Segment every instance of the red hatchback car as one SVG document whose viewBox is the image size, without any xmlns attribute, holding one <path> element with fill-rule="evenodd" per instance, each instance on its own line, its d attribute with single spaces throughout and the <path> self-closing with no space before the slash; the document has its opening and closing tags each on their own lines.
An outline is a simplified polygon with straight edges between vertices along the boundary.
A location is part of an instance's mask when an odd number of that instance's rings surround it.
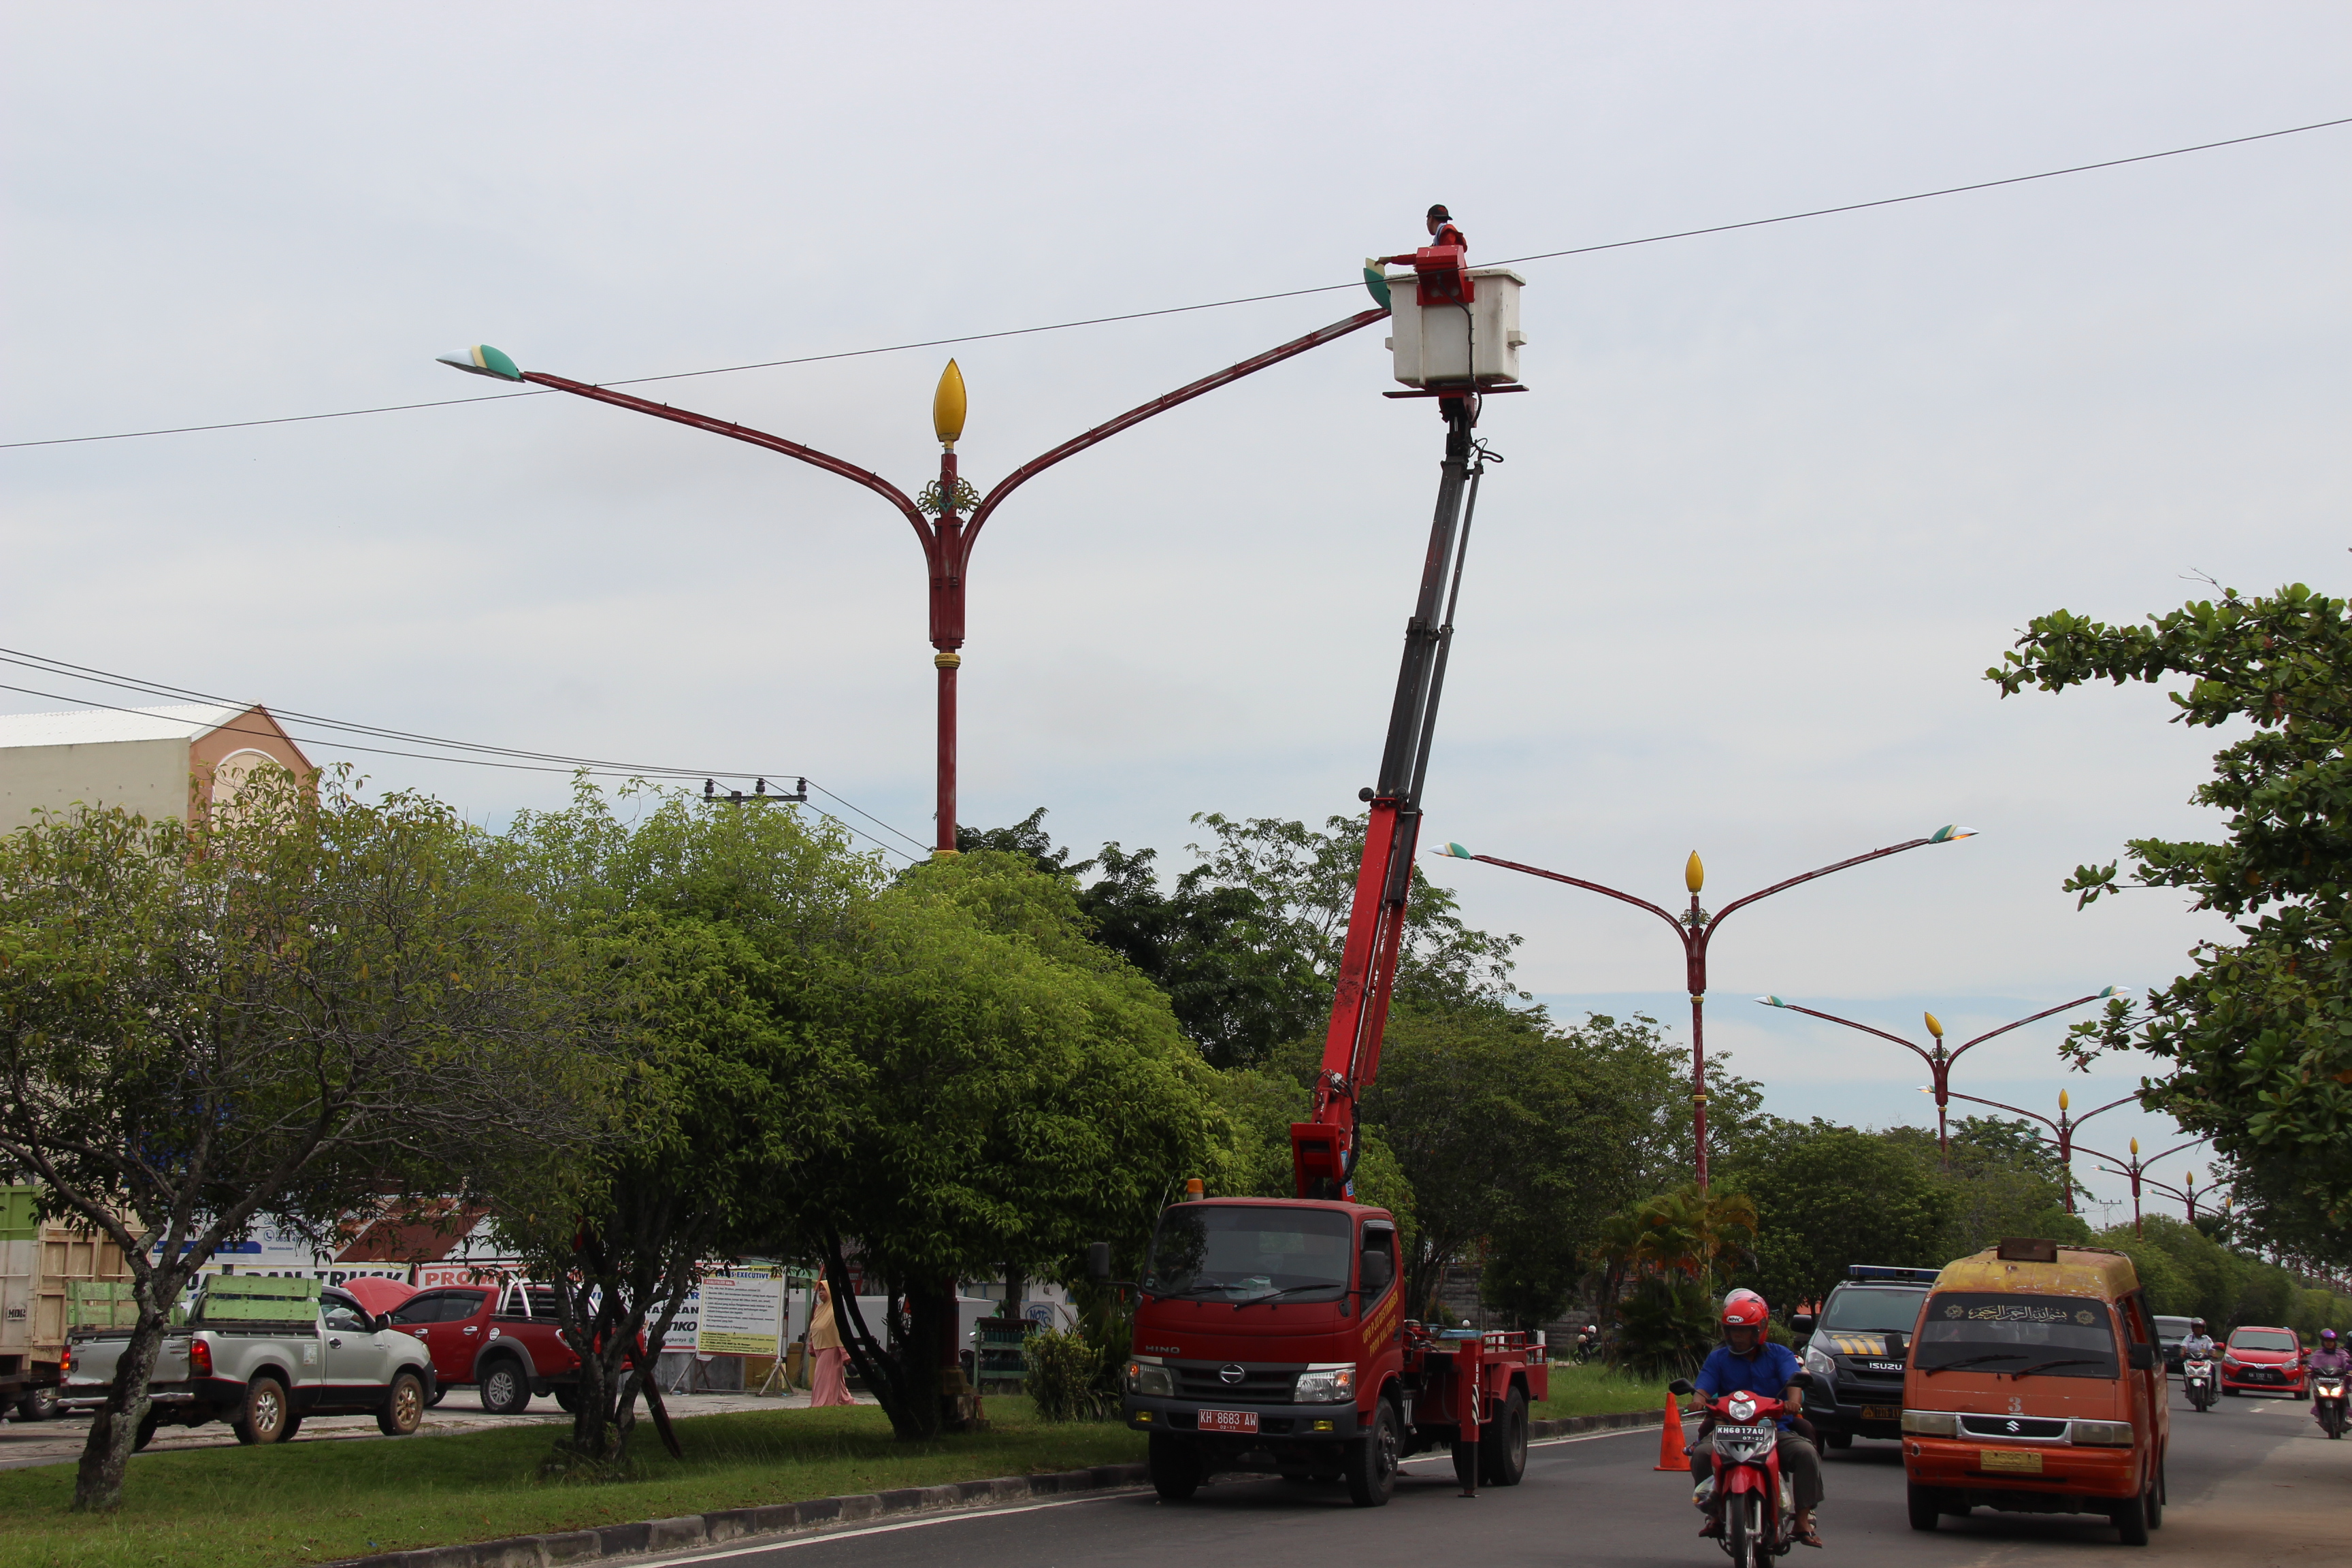
<svg viewBox="0 0 2352 1568">
<path fill-rule="evenodd" d="M 2250 1391 L 2304 1394 L 2307 1389 L 2303 1349 L 2294 1331 L 2285 1328 L 2252 1326 L 2236 1329 L 2230 1336 L 2220 1361 L 2220 1379 L 2223 1394 L 2234 1395 Z"/>
</svg>

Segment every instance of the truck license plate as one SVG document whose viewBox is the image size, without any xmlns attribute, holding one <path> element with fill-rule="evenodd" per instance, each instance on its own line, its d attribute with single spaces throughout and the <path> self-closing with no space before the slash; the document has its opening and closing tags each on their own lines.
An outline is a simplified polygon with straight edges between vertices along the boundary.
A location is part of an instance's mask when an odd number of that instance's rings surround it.
<svg viewBox="0 0 2352 1568">
<path fill-rule="evenodd" d="M 1861 1418 L 1864 1420 L 1895 1422 L 1901 1419 L 1901 1410 L 1899 1406 L 1881 1405 L 1864 1405 L 1861 1410 Z"/>
<path fill-rule="evenodd" d="M 2037 1451 L 1986 1450 L 1980 1456 L 1981 1468 L 1987 1472 L 2038 1474 L 2042 1473 L 2042 1454 Z"/>
<path fill-rule="evenodd" d="M 1259 1431 L 1258 1415 L 1255 1411 L 1202 1409 L 1197 1413 L 1197 1428 L 1202 1431 L 1248 1434 L 1255 1434 Z"/>
</svg>

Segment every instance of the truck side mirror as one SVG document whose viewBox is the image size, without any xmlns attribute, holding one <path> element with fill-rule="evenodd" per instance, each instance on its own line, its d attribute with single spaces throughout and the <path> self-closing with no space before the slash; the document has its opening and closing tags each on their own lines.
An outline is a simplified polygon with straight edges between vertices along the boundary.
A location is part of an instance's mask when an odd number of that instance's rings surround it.
<svg viewBox="0 0 2352 1568">
<path fill-rule="evenodd" d="M 1110 1248 L 1108 1242 L 1095 1242 L 1088 1246 L 1087 1251 L 1087 1275 L 1089 1279 L 1097 1281 L 1108 1281 L 1111 1273 Z"/>
<path fill-rule="evenodd" d="M 2131 1369 L 2142 1371 L 2153 1369 L 2156 1364 L 2155 1348 L 2149 1344 L 2135 1342 L 2128 1346 L 2128 1362 Z"/>
<path fill-rule="evenodd" d="M 1383 1249 L 1367 1249 L 1360 1256 L 1361 1291 L 1369 1295 L 1385 1290 L 1393 1279 L 1393 1262 L 1391 1255 Z"/>
</svg>

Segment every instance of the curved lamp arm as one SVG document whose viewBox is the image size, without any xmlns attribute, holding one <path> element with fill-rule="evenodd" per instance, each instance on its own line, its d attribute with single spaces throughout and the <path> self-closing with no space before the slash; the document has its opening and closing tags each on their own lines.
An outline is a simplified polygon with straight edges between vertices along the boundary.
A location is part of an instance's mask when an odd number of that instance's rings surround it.
<svg viewBox="0 0 2352 1568">
<path fill-rule="evenodd" d="M 1932 1065 L 1934 1060 L 1930 1053 L 1911 1041 L 1881 1029 L 1854 1021 L 1770 997 L 1758 997 L 1759 1004 L 1796 1012 L 1842 1025 L 1904 1047 Z"/>
<path fill-rule="evenodd" d="M 1864 853 L 1786 879 L 1737 900 L 1714 915 L 1704 929 L 1710 934 L 1731 912 L 1782 890 L 1837 871 L 1929 844 L 1946 840 L 1927 837 Z"/>
<path fill-rule="evenodd" d="M 1680 920 L 1666 910 L 1628 893 L 1594 882 L 1530 866 L 1485 855 L 1471 855 L 1467 858 L 1597 892 L 1647 910 L 1665 921 L 1687 943 L 1687 934 Z"/>
<path fill-rule="evenodd" d="M 2102 999 L 2115 994 L 2116 987 L 2109 986 L 2097 993 L 2061 1004 L 1976 1037 L 1951 1051 L 1949 1059 L 1954 1059 L 1975 1045 L 1988 1041 L 2010 1031 L 2090 1001 Z"/>
<path fill-rule="evenodd" d="M 2056 1131 L 2059 1125 L 2052 1119 L 2022 1108 L 1951 1090 L 1949 1098 L 1983 1105 L 2028 1118 L 2040 1122 Z"/>
<path fill-rule="evenodd" d="M 1064 442 L 1018 468 L 992 488 L 972 515 L 965 533 L 967 542 L 975 538 L 998 505 L 1020 486 L 1043 470 L 1140 422 L 1258 371 L 1391 317 L 1391 310 L 1378 307 L 1336 322 L 1234 364 L 1154 399 Z"/>
<path fill-rule="evenodd" d="M 791 457 L 864 486 L 891 502 L 913 526 L 927 552 L 932 546 L 934 530 L 909 497 L 878 475 L 807 446 L 749 427 L 608 389 L 540 372 L 523 372 L 520 379 L 738 440 Z"/>
</svg>

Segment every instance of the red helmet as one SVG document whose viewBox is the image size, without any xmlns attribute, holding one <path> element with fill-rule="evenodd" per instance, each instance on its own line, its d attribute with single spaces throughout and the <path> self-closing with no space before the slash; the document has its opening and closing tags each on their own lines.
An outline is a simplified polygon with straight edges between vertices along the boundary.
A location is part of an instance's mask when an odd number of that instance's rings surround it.
<svg viewBox="0 0 2352 1568">
<path fill-rule="evenodd" d="M 1761 1331 L 1765 1326 L 1769 1314 L 1765 1302 L 1752 1293 L 1739 1293 L 1726 1301 L 1722 1312 L 1722 1321 L 1725 1328 L 1746 1327 Z"/>
</svg>

